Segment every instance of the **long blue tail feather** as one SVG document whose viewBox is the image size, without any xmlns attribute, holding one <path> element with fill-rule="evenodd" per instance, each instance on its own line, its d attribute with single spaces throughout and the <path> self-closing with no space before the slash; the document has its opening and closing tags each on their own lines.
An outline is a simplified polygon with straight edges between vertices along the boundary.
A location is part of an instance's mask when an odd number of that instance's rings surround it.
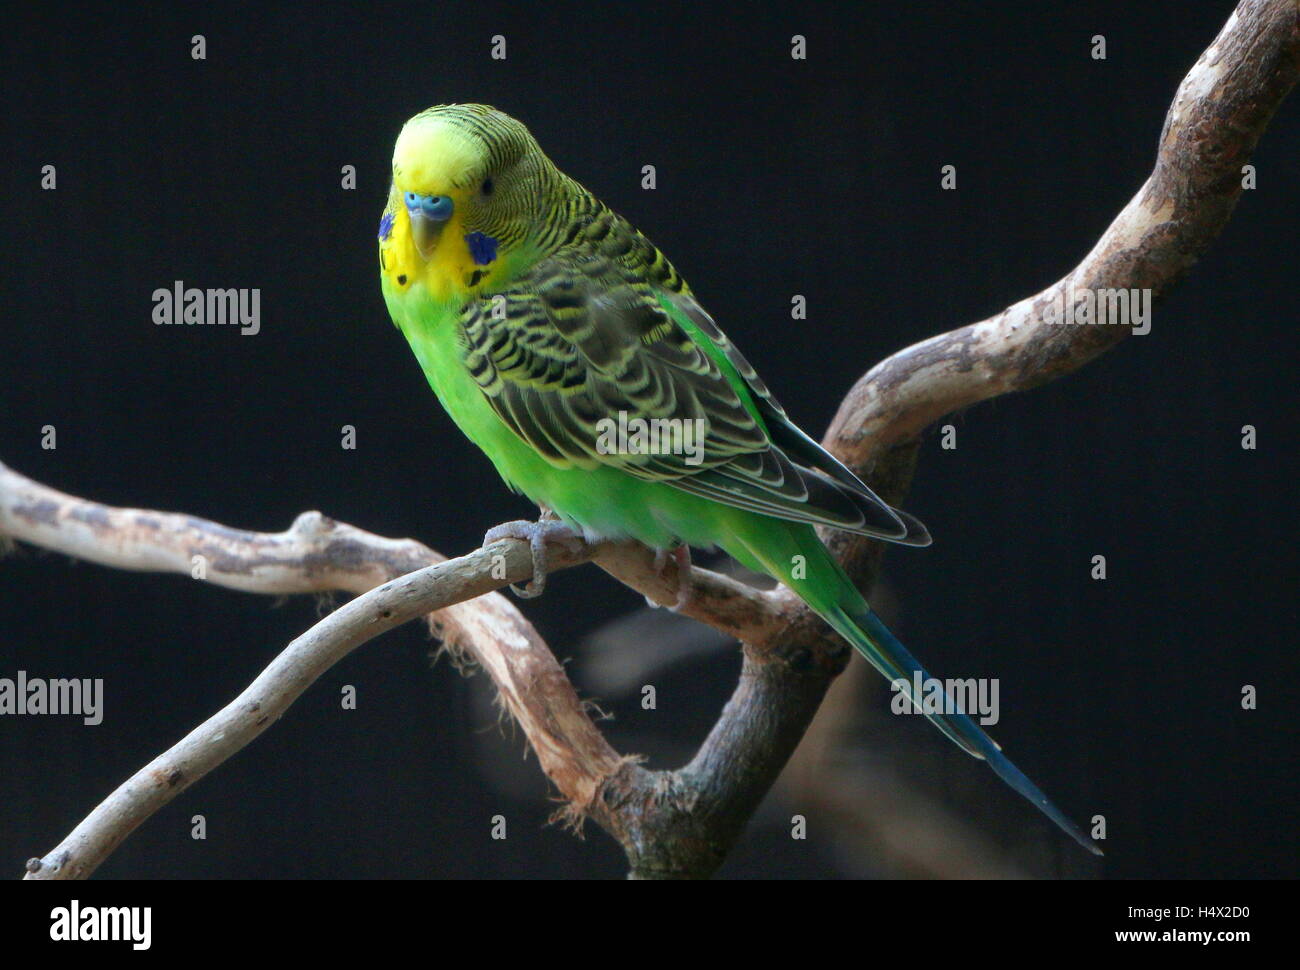
<svg viewBox="0 0 1300 970">
<path fill-rule="evenodd" d="M 927 713 L 929 719 L 968 753 L 987 761 L 996 774 L 1014 790 L 1035 806 L 1080 845 L 1095 855 L 1103 855 L 1102 850 L 1068 817 L 1018 768 L 1003 754 L 1000 748 L 967 713 Z M 882 673 L 892 681 L 903 679 L 910 683 L 917 672 L 926 683 L 931 679 L 928 673 L 876 615 L 865 604 L 851 612 L 840 607 L 838 617 L 826 616 L 827 621 Z"/>
</svg>

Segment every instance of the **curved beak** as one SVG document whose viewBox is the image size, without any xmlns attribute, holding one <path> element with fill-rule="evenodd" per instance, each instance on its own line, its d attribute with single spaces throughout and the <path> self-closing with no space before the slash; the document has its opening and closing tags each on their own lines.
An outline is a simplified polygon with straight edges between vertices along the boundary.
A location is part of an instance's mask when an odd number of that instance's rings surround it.
<svg viewBox="0 0 1300 970">
<path fill-rule="evenodd" d="M 427 260 L 432 254 L 444 228 L 454 212 L 454 201 L 448 196 L 419 195 L 413 192 L 406 192 L 404 199 L 410 222 L 412 239 L 422 258 Z"/>
<path fill-rule="evenodd" d="M 435 249 L 443 227 L 445 223 L 434 221 L 419 213 L 410 213 L 411 235 L 417 249 L 423 259 L 428 260 Z"/>
</svg>

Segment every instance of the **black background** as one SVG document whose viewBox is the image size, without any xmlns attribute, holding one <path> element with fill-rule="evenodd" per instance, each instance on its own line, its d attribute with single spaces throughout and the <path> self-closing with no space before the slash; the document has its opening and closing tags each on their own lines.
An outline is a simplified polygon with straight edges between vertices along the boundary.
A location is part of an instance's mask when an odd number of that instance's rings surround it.
<svg viewBox="0 0 1300 970">
<path fill-rule="evenodd" d="M 374 237 L 393 140 L 406 118 L 434 102 L 482 100 L 525 120 L 551 158 L 659 243 L 806 430 L 819 435 L 854 377 L 885 355 L 923 337 L 984 317 L 1052 282 L 1074 265 L 1147 176 L 1173 91 L 1233 8 L 1208 2 L 792 5 L 790 11 L 686 5 L 496 6 L 486 3 L 30 13 L 4 31 L 3 320 L 0 324 L 0 459 L 47 485 L 114 504 L 181 510 L 242 527 L 279 531 L 310 507 L 381 534 L 417 537 L 450 554 L 472 549 L 488 526 L 530 513 L 442 414 L 379 296 Z M 937 536 L 929 551 L 893 550 L 886 561 L 903 637 L 937 675 L 1000 677 L 1003 717 L 995 736 L 1073 817 L 1107 816 L 1107 860 L 1094 866 L 959 751 L 939 756 L 957 811 L 1003 834 L 1007 856 L 1049 846 L 1044 874 L 1125 877 L 1285 877 L 1296 874 L 1293 490 L 1294 295 L 1300 119 L 1285 103 L 1257 153 L 1258 180 L 1213 248 L 1156 314 L 1152 328 L 1068 379 L 958 416 L 955 452 L 928 434 L 908 504 Z M 104 877 L 614 876 L 623 870 L 620 851 L 593 827 L 582 842 L 545 821 L 555 805 L 518 732 L 498 731 L 483 683 L 429 663 L 426 631 L 413 624 L 363 648 L 324 677 L 274 729 L 143 826 L 100 871 Z M 236 694 L 318 611 L 310 597 L 281 603 L 163 576 L 112 571 L 25 548 L 0 562 L 0 676 L 105 677 L 106 722 L 90 729 L 74 718 L 0 717 L 0 859 L 12 872 L 53 845 L 116 784 Z M 614 744 L 666 767 L 687 758 L 735 684 L 736 652 L 715 651 L 658 672 L 659 710 L 642 712 L 634 695 L 601 698 Z M 760 815 L 722 875 L 870 875 L 812 816 L 806 842 L 787 837 L 798 793 Z M 582 639 L 641 600 L 588 568 L 556 576 L 546 597 L 523 607 L 562 658 L 580 655 Z M 197 287 L 261 287 L 263 331 L 153 326 L 151 292 L 178 279 Z M 906 724 L 926 751 L 948 744 L 934 730 Z M 358 687 L 359 710 L 339 710 L 342 684 Z M 1242 685 L 1258 687 L 1260 710 L 1240 710 Z M 939 190 L 943 164 L 957 166 L 958 191 Z M 793 293 L 808 297 L 808 320 L 789 319 Z M 508 817 L 509 839 L 489 839 L 492 815 Z M 58 190 L 40 190 L 43 164 L 57 165 Z M 193 814 L 207 816 L 208 840 L 188 837 Z M 794 33 L 807 36 L 808 60 L 788 56 Z M 1258 450 L 1240 448 L 1242 425 L 1258 427 Z M 1088 578 L 1095 554 L 1107 556 L 1109 579 Z M 639 188 L 643 164 L 657 166 L 658 189 Z M 340 448 L 342 425 L 358 428 L 358 449 Z M 496 33 L 508 38 L 505 62 L 488 56 Z M 344 164 L 357 166 L 357 190 L 340 189 Z M 207 60 L 189 57 L 195 33 L 207 37 Z M 57 450 L 39 447 L 45 424 L 57 427 Z M 1107 60 L 1089 56 L 1096 33 L 1107 37 Z"/>
</svg>

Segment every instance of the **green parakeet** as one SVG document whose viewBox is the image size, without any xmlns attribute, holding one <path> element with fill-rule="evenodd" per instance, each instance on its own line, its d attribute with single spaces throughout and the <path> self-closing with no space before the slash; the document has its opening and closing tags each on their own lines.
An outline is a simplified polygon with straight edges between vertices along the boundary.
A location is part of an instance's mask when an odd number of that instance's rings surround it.
<svg viewBox="0 0 1300 970">
<path fill-rule="evenodd" d="M 591 540 L 630 537 L 658 550 L 719 547 L 747 567 L 770 575 L 790 588 L 923 710 L 912 677 L 930 678 L 876 616 L 815 534 L 819 524 L 912 546 L 930 543 L 923 524 L 881 501 L 862 481 L 796 426 L 661 251 L 548 159 L 522 123 L 486 105 L 441 105 L 418 114 L 403 127 L 394 149 L 392 188 L 378 229 L 382 291 L 391 316 L 407 339 L 433 390 L 456 424 L 489 457 L 506 483 L 558 518 L 520 536 L 532 540 L 541 586 L 545 529 L 569 527 Z M 948 737 L 973 756 L 987 760 L 1001 777 L 1091 852 L 1098 848 L 1018 770 L 970 717 L 959 711 L 927 714 Z"/>
</svg>

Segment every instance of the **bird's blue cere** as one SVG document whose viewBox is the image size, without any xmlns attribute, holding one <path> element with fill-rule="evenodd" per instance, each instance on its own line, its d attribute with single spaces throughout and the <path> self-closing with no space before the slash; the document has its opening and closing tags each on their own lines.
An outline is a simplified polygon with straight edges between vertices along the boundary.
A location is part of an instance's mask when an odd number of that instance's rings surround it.
<svg viewBox="0 0 1300 970">
<path fill-rule="evenodd" d="M 414 192 L 405 192 L 405 204 L 410 214 L 414 216 L 418 214 L 435 222 L 444 222 L 451 218 L 454 206 L 453 200 L 448 196 L 420 195 Z"/>
</svg>

